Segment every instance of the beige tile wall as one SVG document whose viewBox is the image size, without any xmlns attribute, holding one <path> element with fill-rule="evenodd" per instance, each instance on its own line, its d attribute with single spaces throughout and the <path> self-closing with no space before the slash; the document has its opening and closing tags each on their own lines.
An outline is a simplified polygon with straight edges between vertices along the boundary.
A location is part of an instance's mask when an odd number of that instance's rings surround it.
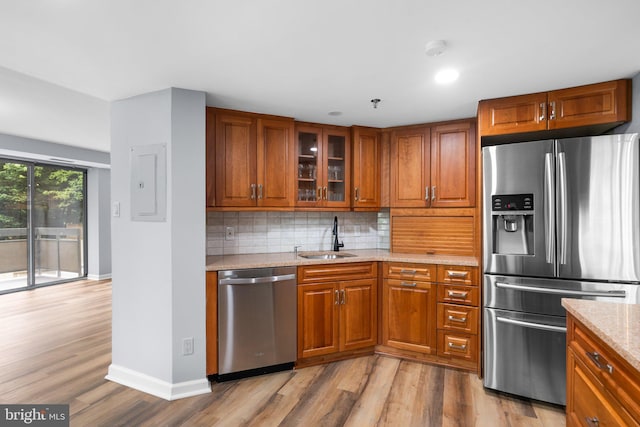
<svg viewBox="0 0 640 427">
<path fill-rule="evenodd" d="M 389 209 L 378 212 L 207 212 L 207 255 L 241 254 L 281 252 L 292 252 L 294 245 L 301 245 L 300 251 L 330 250 L 332 246 L 332 229 L 334 216 L 338 216 L 339 226 L 339 238 L 345 245 L 342 250 L 357 249 L 389 249 Z M 225 240 L 225 227 L 232 227 L 234 232 L 234 240 Z"/>
</svg>

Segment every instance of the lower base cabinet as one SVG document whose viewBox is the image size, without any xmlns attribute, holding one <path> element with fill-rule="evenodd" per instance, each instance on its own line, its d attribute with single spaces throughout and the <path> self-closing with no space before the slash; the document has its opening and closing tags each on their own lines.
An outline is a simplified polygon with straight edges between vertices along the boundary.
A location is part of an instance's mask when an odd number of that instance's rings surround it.
<svg viewBox="0 0 640 427">
<path fill-rule="evenodd" d="M 325 362 L 332 359 L 345 357 L 360 349 L 368 349 L 372 352 L 377 340 L 377 263 L 349 263 L 318 266 L 302 266 L 298 270 L 298 365 L 302 365 Z"/>
<path fill-rule="evenodd" d="M 217 374 L 218 367 L 217 328 L 217 320 L 218 315 L 217 308 L 217 272 L 209 270 L 206 274 L 206 336 L 206 371 L 207 375 L 213 375 Z"/>
<path fill-rule="evenodd" d="M 381 345 L 377 347 L 378 352 L 479 372 L 479 300 L 478 271 L 477 267 L 399 263 L 388 262 L 383 264 L 382 303 L 382 334 Z"/>
<path fill-rule="evenodd" d="M 570 314 L 567 317 L 567 390 L 566 423 L 568 427 L 576 426 L 640 426 L 640 372 L 629 365 L 613 350 L 594 335 Z"/>
<path fill-rule="evenodd" d="M 376 352 L 479 372 L 479 295 L 477 267 L 388 262 L 380 263 L 383 279 L 378 283 L 378 262 L 357 262 L 355 263 L 306 265 L 298 267 L 297 305 L 297 366 L 302 367 Z M 207 321 L 206 326 L 207 348 L 207 375 L 217 374 L 217 272 L 206 272 L 206 289 Z"/>
<path fill-rule="evenodd" d="M 383 329 L 382 343 L 387 346 L 399 349 L 419 352 L 423 354 L 436 354 L 436 296 L 435 285 L 428 282 L 419 281 L 390 279 L 386 278 L 383 284 Z"/>
</svg>

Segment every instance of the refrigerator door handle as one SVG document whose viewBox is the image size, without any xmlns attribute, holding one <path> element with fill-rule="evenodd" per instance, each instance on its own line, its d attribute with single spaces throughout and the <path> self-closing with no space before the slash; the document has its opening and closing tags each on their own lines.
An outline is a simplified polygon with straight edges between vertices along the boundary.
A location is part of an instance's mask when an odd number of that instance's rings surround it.
<svg viewBox="0 0 640 427">
<path fill-rule="evenodd" d="M 516 290 L 550 294 L 557 294 L 577 296 L 590 296 L 613 297 L 626 298 L 626 290 L 596 291 L 584 291 L 553 288 L 548 288 L 515 284 L 500 282 L 496 282 L 495 286 L 499 288 L 503 288 Z"/>
<path fill-rule="evenodd" d="M 558 152 L 558 199 L 559 207 L 558 205 L 559 223 L 559 264 L 567 264 L 567 188 L 566 165 L 565 152 Z"/>
<path fill-rule="evenodd" d="M 555 218 L 554 214 L 555 210 L 554 185 L 553 180 L 553 153 L 545 153 L 545 159 L 544 182 L 544 218 L 545 248 L 546 262 L 550 264 L 554 262 L 554 255 L 553 251 L 554 247 L 554 240 Z"/>
<path fill-rule="evenodd" d="M 513 324 L 514 325 L 530 328 L 556 332 L 562 332 L 566 333 L 566 327 L 564 327 L 549 325 L 524 321 L 497 316 L 496 320 L 503 323 Z"/>
</svg>

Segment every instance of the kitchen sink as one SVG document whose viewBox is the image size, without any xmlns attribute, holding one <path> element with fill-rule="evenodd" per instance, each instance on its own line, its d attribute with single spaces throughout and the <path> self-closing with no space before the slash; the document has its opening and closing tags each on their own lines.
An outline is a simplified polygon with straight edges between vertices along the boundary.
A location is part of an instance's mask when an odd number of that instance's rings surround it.
<svg viewBox="0 0 640 427">
<path fill-rule="evenodd" d="M 329 260 L 334 259 L 338 259 L 350 257 L 354 257 L 357 256 L 349 253 L 341 252 L 326 251 L 328 252 L 309 252 L 299 253 L 298 256 L 303 258 L 310 259 L 324 259 Z"/>
</svg>

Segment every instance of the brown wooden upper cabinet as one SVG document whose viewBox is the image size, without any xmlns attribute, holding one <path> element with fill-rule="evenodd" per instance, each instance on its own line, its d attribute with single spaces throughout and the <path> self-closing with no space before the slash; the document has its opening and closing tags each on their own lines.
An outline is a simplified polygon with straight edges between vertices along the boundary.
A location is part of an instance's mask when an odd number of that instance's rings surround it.
<svg viewBox="0 0 640 427">
<path fill-rule="evenodd" d="M 377 210 L 380 206 L 380 194 L 381 190 L 380 177 L 380 156 L 381 152 L 380 141 L 380 132 L 375 129 L 357 127 L 353 127 L 353 155 L 352 159 L 353 169 L 352 180 L 353 194 L 351 206 L 356 210 Z"/>
<path fill-rule="evenodd" d="M 295 198 L 294 178 L 294 119 L 273 118 L 256 114 L 220 110 L 215 112 L 215 207 L 293 207 Z"/>
<path fill-rule="evenodd" d="M 313 208 L 350 208 L 350 190 L 351 156 L 350 133 L 349 128 L 305 124 L 296 125 L 297 189 L 296 207 Z"/>
<path fill-rule="evenodd" d="M 475 120 L 465 120 L 436 125 L 431 128 L 419 127 L 394 131 L 391 138 L 391 207 L 472 207 L 475 203 Z"/>
<path fill-rule="evenodd" d="M 546 92 L 480 101 L 478 109 L 478 117 L 481 136 L 501 135 L 607 124 L 615 125 L 630 120 L 630 94 L 631 84 L 630 80 L 624 79 Z"/>
</svg>

